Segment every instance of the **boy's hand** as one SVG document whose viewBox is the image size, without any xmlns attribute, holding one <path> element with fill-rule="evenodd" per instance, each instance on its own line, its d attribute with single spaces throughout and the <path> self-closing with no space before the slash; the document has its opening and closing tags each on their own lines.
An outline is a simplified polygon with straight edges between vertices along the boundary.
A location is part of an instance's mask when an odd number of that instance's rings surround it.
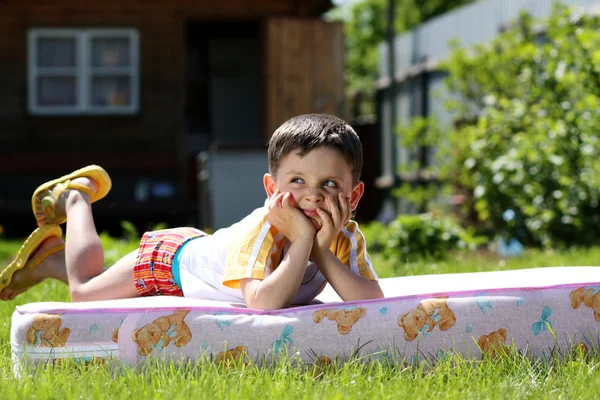
<svg viewBox="0 0 600 400">
<path fill-rule="evenodd" d="M 274 226 L 292 243 L 297 239 L 303 237 L 312 239 L 315 235 L 315 229 L 312 224 L 304 214 L 294 206 L 295 202 L 290 192 L 282 194 L 277 188 L 269 200 L 269 212 L 266 219 Z"/>
<path fill-rule="evenodd" d="M 317 213 L 319 214 L 322 224 L 321 228 L 316 233 L 312 252 L 325 251 L 329 249 L 333 240 L 347 223 L 351 216 L 351 212 L 350 199 L 345 197 L 342 192 L 336 197 L 326 197 L 326 204 L 329 212 L 317 208 Z"/>
</svg>

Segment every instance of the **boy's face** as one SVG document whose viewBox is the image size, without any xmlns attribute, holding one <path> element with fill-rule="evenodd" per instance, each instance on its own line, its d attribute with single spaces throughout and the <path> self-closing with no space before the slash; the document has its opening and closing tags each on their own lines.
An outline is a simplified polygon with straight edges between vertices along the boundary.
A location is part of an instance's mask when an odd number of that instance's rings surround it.
<svg viewBox="0 0 600 400">
<path fill-rule="evenodd" d="M 317 230 L 322 226 L 321 219 L 315 210 L 317 207 L 329 213 L 325 198 L 332 197 L 339 208 L 339 192 L 343 193 L 346 198 L 350 200 L 350 209 L 355 210 L 364 190 L 364 185 L 361 181 L 353 185 L 352 171 L 351 167 L 340 152 L 334 148 L 322 147 L 311 150 L 301 158 L 294 151 L 285 156 L 280 162 L 279 168 L 275 176 L 266 173 L 264 181 L 267 194 L 270 197 L 276 188 L 283 193 L 287 192 L 291 193 L 296 207 L 300 209 L 311 221 Z"/>
</svg>

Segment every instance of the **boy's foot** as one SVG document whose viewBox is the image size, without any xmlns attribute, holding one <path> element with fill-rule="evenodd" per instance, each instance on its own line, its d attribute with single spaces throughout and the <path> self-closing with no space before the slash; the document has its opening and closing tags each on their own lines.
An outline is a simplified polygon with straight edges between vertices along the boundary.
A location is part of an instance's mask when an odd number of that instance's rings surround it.
<svg viewBox="0 0 600 400">
<path fill-rule="evenodd" d="M 46 278 L 52 277 L 66 282 L 66 271 L 64 253 L 65 244 L 61 237 L 62 231 L 58 225 L 47 225 L 35 230 L 24 243 L 14 260 L 0 273 L 0 300 L 12 300 L 19 294 Z"/>
<path fill-rule="evenodd" d="M 38 226 L 43 226 L 47 224 L 61 224 L 67 221 L 64 202 L 70 190 L 78 190 L 90 196 L 90 202 L 94 202 L 101 199 L 107 195 L 111 188 L 112 184 L 110 177 L 104 169 L 95 165 L 91 165 L 73 172 L 60 178 L 47 182 L 36 189 L 32 197 L 32 209 L 35 215 Z"/>
<path fill-rule="evenodd" d="M 48 224 L 59 224 L 67 221 L 66 204 L 70 196 L 75 192 L 81 192 L 81 194 L 89 199 L 90 203 L 93 202 L 93 195 L 98 191 L 98 185 L 95 180 L 85 177 L 80 177 L 68 182 L 68 187 L 61 183 L 39 196 L 35 200 L 35 214 L 38 225 L 45 226 Z"/>
</svg>

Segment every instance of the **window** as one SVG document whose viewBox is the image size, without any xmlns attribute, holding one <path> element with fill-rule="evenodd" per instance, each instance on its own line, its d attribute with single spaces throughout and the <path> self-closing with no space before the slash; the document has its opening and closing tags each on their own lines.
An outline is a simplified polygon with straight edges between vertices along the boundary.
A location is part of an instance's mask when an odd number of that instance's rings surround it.
<svg viewBox="0 0 600 400">
<path fill-rule="evenodd" d="M 137 112 L 139 107 L 139 52 L 137 32 L 133 29 L 34 29 L 29 32 L 28 43 L 29 58 L 28 105 L 30 113 L 37 115 L 81 115 L 132 114 Z"/>
</svg>

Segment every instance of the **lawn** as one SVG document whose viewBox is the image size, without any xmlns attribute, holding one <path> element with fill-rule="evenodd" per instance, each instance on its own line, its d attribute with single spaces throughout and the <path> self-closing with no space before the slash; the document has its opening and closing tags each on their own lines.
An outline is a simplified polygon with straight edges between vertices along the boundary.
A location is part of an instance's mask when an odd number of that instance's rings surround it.
<svg viewBox="0 0 600 400">
<path fill-rule="evenodd" d="M 53 281 L 46 281 L 10 302 L 0 303 L 0 387 L 1 399 L 96 399 L 167 398 L 171 399 L 206 398 L 264 398 L 271 399 L 292 398 L 321 399 L 376 398 L 395 399 L 410 395 L 410 399 L 524 398 L 547 399 L 597 398 L 600 391 L 599 356 L 541 363 L 514 355 L 492 362 L 472 362 L 457 358 L 419 367 L 402 367 L 377 363 L 365 364 L 357 360 L 322 370 L 284 360 L 268 367 L 247 366 L 229 367 L 218 366 L 208 361 L 194 365 L 153 365 L 141 370 L 119 365 L 82 367 L 75 365 L 31 369 L 19 379 L 13 374 L 10 355 L 10 317 L 16 305 L 38 301 L 69 301 L 68 292 L 64 284 Z M 516 259 L 501 260 L 489 253 L 460 253 L 452 255 L 450 259 L 436 262 L 424 261 L 401 265 L 393 265 L 376 254 L 372 257 L 380 277 L 497 270 L 549 266 L 582 265 L 599 265 L 600 248 L 559 252 L 530 251 Z M 136 246 L 134 242 L 120 241 L 103 235 L 109 263 Z M 18 249 L 20 242 L 0 241 L 0 259 L 6 259 Z"/>
</svg>

